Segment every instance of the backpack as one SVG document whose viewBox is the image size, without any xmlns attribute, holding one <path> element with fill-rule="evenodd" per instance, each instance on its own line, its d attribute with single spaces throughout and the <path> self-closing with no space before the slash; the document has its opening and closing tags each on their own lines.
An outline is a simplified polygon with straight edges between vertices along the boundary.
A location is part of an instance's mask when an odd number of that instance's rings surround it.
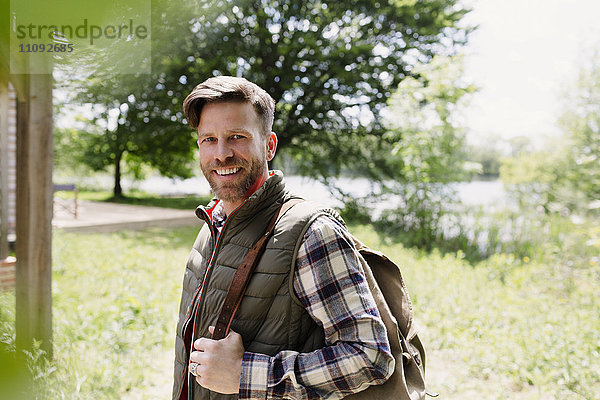
<svg viewBox="0 0 600 400">
<path fill-rule="evenodd" d="M 424 398 L 427 393 L 424 380 L 425 358 L 425 352 L 414 325 L 412 305 L 400 271 L 399 267 L 382 253 L 371 249 L 352 235 L 351 237 L 361 256 L 362 266 L 382 319 L 386 327 L 392 353 L 396 361 L 394 373 L 384 384 L 371 386 L 364 391 L 346 397 L 355 400 L 389 400 L 419 400 Z"/>
</svg>

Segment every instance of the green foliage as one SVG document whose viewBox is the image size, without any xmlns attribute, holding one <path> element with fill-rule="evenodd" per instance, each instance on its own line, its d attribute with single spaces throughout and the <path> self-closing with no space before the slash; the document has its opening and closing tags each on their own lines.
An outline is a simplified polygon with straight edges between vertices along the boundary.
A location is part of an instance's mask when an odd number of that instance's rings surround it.
<svg viewBox="0 0 600 400">
<path fill-rule="evenodd" d="M 517 136 L 507 139 L 494 134 L 487 134 L 474 136 L 467 147 L 466 156 L 466 160 L 470 167 L 470 173 L 478 179 L 486 180 L 489 179 L 497 179 L 500 174 L 500 168 L 505 157 L 517 157 L 523 154 L 532 152 L 532 144 L 530 138 L 523 136 Z"/>
<path fill-rule="evenodd" d="M 381 150 L 388 170 L 396 171 L 394 175 L 387 176 L 381 194 L 383 198 L 398 199 L 398 206 L 385 212 L 378 223 L 389 232 L 406 232 L 406 244 L 430 249 L 439 238 L 441 233 L 440 221 L 450 205 L 457 202 L 454 192 L 448 184 L 463 179 L 466 175 L 464 160 L 464 133 L 458 121 L 458 115 L 468 93 L 475 89 L 463 80 L 461 59 L 436 57 L 431 63 L 420 66 L 414 70 L 418 77 L 405 78 L 390 101 L 389 118 L 389 129 L 384 136 L 387 146 Z"/>
<path fill-rule="evenodd" d="M 87 132 L 78 130 L 73 128 L 55 128 L 53 132 L 53 139 L 54 153 L 53 162 L 54 171 L 58 171 L 65 174 L 74 174 L 81 171 L 85 166 L 83 156 L 84 151 L 89 145 L 89 137 Z"/>
<path fill-rule="evenodd" d="M 503 158 L 500 170 L 500 176 L 514 198 L 518 200 L 520 206 L 524 211 L 538 208 L 548 212 L 568 212 L 569 199 L 574 194 L 566 174 L 567 170 L 566 159 L 563 153 L 556 150 L 539 151 L 530 153 L 522 153 L 513 157 Z"/>
<path fill-rule="evenodd" d="M 299 165 L 303 174 L 321 178 L 337 174 L 344 168 L 355 170 L 357 165 L 366 164 L 378 158 L 379 142 L 384 131 L 380 115 L 393 91 L 404 78 L 412 75 L 415 64 L 428 62 L 434 55 L 452 53 L 454 45 L 465 43 L 469 29 L 458 26 L 467 11 L 458 0 L 431 0 L 412 2 L 386 0 L 372 1 L 333 2 L 288 0 L 280 1 L 269 0 L 233 2 L 222 0 L 213 2 L 182 2 L 183 10 L 164 1 L 153 8 L 153 73 L 149 76 L 96 77 L 89 82 L 87 93 L 79 100 L 103 105 L 103 120 L 108 120 L 107 112 L 113 111 L 119 127 L 106 129 L 98 135 L 98 140 L 88 157 L 102 159 L 104 166 L 118 164 L 121 155 L 131 155 L 130 163 L 147 162 L 166 174 L 177 175 L 186 173 L 184 166 L 190 157 L 192 134 L 183 128 L 182 101 L 195 85 L 211 76 L 224 74 L 243 76 L 263 87 L 278 101 L 274 130 L 279 134 L 279 148 Z"/>
<path fill-rule="evenodd" d="M 559 259 L 562 253 L 569 256 L 568 264 L 586 267 L 595 263 L 598 259 L 600 247 L 595 243 L 598 231 L 592 223 L 575 219 L 573 220 L 554 214 L 546 215 L 542 212 L 528 212 L 522 209 L 517 211 L 508 209 L 491 212 L 482 208 L 460 212 L 451 219 L 446 219 L 442 222 L 446 228 L 441 238 L 434 246 L 442 252 L 461 252 L 464 258 L 474 264 L 498 254 L 510 254 L 520 259 Z"/>
<path fill-rule="evenodd" d="M 463 80 L 462 60 L 458 57 L 447 58 L 437 57 L 429 64 L 419 66 L 415 71 L 420 78 L 408 78 L 403 81 L 390 101 L 389 118 L 389 130 L 384 137 L 391 145 L 389 161 L 394 167 L 402 169 L 402 175 L 407 183 L 446 183 L 460 180 L 463 176 L 464 144 L 464 131 L 457 121 L 459 112 L 465 101 L 464 96 L 474 91 L 474 87 Z"/>
<path fill-rule="evenodd" d="M 101 171 L 112 167 L 115 175 L 115 183 L 114 196 L 120 196 L 122 192 L 120 185 L 122 162 L 136 178 L 141 178 L 142 165 L 149 165 L 158 171 L 164 176 L 188 178 L 192 176 L 192 162 L 194 158 L 194 136 L 190 133 L 173 124 L 167 124 L 156 121 L 150 127 L 148 118 L 137 114 L 131 116 L 129 107 L 120 97 L 115 96 L 105 104 L 103 111 L 91 122 L 94 126 L 105 125 L 105 129 L 92 129 L 86 136 L 87 143 L 80 160 L 95 171 Z M 86 93 L 95 100 L 101 95 L 93 94 L 94 90 L 110 90 L 111 82 L 103 81 Z"/>
<path fill-rule="evenodd" d="M 451 51 L 443 44 L 442 38 L 452 44 L 464 40 L 464 31 L 456 25 L 466 11 L 454 6 L 456 2 L 438 0 L 413 3 L 357 1 L 350 2 L 292 1 L 264 1 L 260 2 L 246 1 L 230 9 L 226 5 L 215 19 L 199 17 L 196 37 L 204 46 L 196 46 L 192 54 L 196 64 L 186 63 L 181 73 L 192 86 L 212 74 L 239 74 L 262 86 L 278 101 L 277 114 L 274 130 L 279 134 L 279 148 L 293 155 L 305 174 L 315 177 L 325 177 L 338 173 L 343 166 L 355 169 L 357 164 L 369 162 L 377 157 L 377 146 L 373 149 L 369 144 L 376 143 L 383 131 L 380 114 L 391 94 L 400 81 L 411 74 L 412 67 L 419 61 L 426 62 L 436 53 Z"/>
<path fill-rule="evenodd" d="M 344 202 L 342 209 L 338 211 L 342 217 L 347 223 L 362 224 L 370 224 L 372 220 L 371 216 L 366 208 L 362 205 L 361 201 L 350 197 Z"/>
<path fill-rule="evenodd" d="M 96 53 L 91 60 L 79 59 L 65 65 L 57 65 L 54 72 L 56 84 L 62 91 L 61 104 L 55 109 L 58 115 L 84 114 L 75 124 L 85 140 L 83 148 L 71 154 L 65 162 L 83 165 L 95 171 L 109 171 L 114 174 L 114 197 L 122 196 L 121 175 L 130 173 L 138 180 L 149 167 L 167 177 L 191 177 L 194 158 L 195 139 L 193 133 L 181 128 L 181 112 L 177 118 L 166 111 L 149 121 L 147 109 L 155 109 L 153 97 L 146 94 L 161 81 L 158 77 L 142 72 L 137 73 L 121 74 L 124 68 L 131 72 L 131 63 L 146 64 L 151 61 L 153 71 L 157 71 L 165 58 L 171 57 L 181 40 L 189 40 L 189 16 L 201 13 L 201 3 L 188 1 L 174 3 L 161 0 L 154 0 L 149 8 L 149 3 L 120 5 L 117 11 L 123 11 L 120 15 L 127 15 L 144 21 L 151 17 L 152 60 L 148 60 L 138 55 L 150 55 L 150 50 L 141 44 L 116 63 L 114 57 L 122 56 L 122 53 L 109 54 L 110 57 L 99 57 Z"/>
</svg>

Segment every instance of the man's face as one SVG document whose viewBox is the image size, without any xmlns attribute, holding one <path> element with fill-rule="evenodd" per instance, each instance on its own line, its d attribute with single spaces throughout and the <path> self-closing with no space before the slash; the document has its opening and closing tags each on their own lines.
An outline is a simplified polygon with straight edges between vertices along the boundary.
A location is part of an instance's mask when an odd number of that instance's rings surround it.
<svg viewBox="0 0 600 400">
<path fill-rule="evenodd" d="M 233 208 L 239 205 L 268 178 L 268 167 L 267 162 L 273 158 L 277 139 L 273 133 L 266 139 L 261 130 L 261 124 L 255 110 L 251 104 L 246 102 L 219 102 L 206 104 L 202 110 L 197 130 L 200 159 L 200 166 L 215 196 Z"/>
</svg>

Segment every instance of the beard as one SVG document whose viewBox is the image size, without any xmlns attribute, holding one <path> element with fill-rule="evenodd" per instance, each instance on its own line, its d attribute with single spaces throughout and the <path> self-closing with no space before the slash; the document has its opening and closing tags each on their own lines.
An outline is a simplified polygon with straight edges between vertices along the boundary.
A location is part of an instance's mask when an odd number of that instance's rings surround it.
<svg viewBox="0 0 600 400">
<path fill-rule="evenodd" d="M 209 184 L 212 192 L 216 198 L 228 202 L 236 202 L 246 198 L 249 190 L 264 172 L 264 162 L 259 158 L 253 158 L 248 161 L 237 158 L 232 158 L 224 162 L 215 161 L 207 165 L 201 165 L 201 169 Z M 213 169 L 218 168 L 226 168 L 228 167 L 242 167 L 237 173 L 236 181 L 228 182 L 220 182 L 214 175 Z"/>
</svg>

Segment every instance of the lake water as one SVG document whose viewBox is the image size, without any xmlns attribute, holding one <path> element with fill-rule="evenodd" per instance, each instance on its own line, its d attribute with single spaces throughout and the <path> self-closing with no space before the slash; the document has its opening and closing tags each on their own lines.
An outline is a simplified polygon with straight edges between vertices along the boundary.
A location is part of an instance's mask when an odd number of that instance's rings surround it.
<svg viewBox="0 0 600 400">
<path fill-rule="evenodd" d="M 123 189 L 136 188 L 151 193 L 163 195 L 194 194 L 207 195 L 210 191 L 209 185 L 203 177 L 197 177 L 185 180 L 160 177 L 152 177 L 143 181 L 135 182 L 123 181 Z M 496 181 L 480 181 L 464 182 L 453 184 L 462 203 L 471 206 L 475 205 L 490 206 L 505 205 L 509 200 L 502 182 Z M 340 206 L 340 202 L 334 197 L 326 186 L 316 180 L 298 176 L 286 176 L 285 180 L 291 191 L 305 198 L 321 202 L 326 205 L 335 207 Z M 367 194 L 371 187 L 371 182 L 365 178 L 350 179 L 346 178 L 340 178 L 335 181 L 341 189 L 353 195 L 360 196 Z"/>
</svg>

